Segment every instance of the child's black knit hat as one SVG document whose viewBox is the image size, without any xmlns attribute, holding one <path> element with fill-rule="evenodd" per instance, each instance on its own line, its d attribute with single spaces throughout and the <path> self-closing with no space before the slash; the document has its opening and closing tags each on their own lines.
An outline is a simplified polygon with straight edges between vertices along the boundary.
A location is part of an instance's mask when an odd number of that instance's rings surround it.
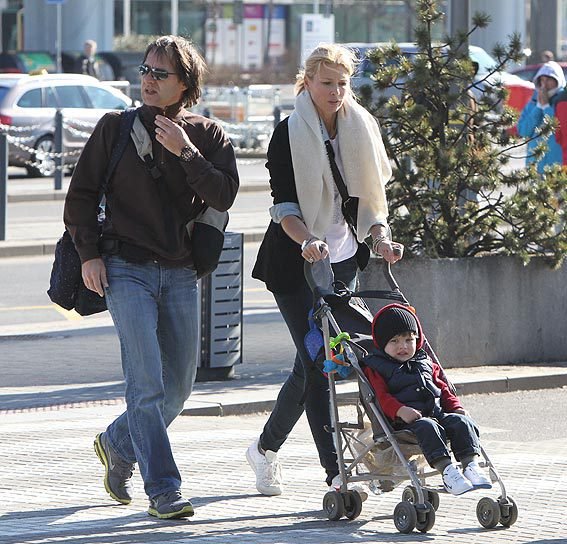
<svg viewBox="0 0 567 544">
<path fill-rule="evenodd" d="M 393 337 L 399 334 L 409 332 L 414 332 L 419 338 L 421 331 L 416 317 L 410 310 L 398 305 L 391 305 L 380 310 L 376 315 L 373 321 L 372 328 L 372 334 L 375 345 L 382 350 Z"/>
</svg>

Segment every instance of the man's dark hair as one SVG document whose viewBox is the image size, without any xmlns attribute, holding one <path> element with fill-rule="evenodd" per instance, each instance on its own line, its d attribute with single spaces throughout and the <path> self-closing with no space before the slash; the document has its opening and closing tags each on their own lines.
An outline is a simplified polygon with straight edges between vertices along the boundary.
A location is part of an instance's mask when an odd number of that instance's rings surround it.
<svg viewBox="0 0 567 544">
<path fill-rule="evenodd" d="M 183 81 L 187 88 L 183 93 L 183 105 L 190 107 L 196 104 L 201 96 L 203 80 L 206 69 L 206 65 L 204 60 L 194 45 L 188 40 L 182 37 L 170 35 L 157 38 L 147 46 L 144 56 L 144 62 L 149 54 L 154 51 L 159 57 L 166 56 L 172 63 L 179 78 Z"/>
</svg>

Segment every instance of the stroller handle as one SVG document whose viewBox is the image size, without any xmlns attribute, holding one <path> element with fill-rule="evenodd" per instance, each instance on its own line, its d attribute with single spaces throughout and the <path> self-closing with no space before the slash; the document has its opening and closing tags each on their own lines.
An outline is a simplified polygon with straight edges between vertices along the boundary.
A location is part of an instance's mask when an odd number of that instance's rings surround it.
<svg viewBox="0 0 567 544">
<path fill-rule="evenodd" d="M 389 286 L 392 291 L 400 291 L 399 286 L 392 273 L 391 269 L 391 265 L 388 261 L 384 261 L 383 272 L 385 278 Z"/>
</svg>

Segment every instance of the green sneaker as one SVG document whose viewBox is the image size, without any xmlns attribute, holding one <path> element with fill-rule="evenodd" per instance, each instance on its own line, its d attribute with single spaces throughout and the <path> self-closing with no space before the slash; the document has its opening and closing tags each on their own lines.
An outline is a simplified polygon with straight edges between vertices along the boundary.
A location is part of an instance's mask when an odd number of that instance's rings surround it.
<svg viewBox="0 0 567 544">
<path fill-rule="evenodd" d="M 106 490 L 113 499 L 123 504 L 129 504 L 133 498 L 133 486 L 131 480 L 134 468 L 134 464 L 127 463 L 113 450 L 108 441 L 106 433 L 101 433 L 96 436 L 94 443 L 94 449 L 105 469 L 104 485 Z"/>
<path fill-rule="evenodd" d="M 190 517 L 194 515 L 194 510 L 190 501 L 182 497 L 181 492 L 177 490 L 161 494 L 150 500 L 150 505 L 148 511 L 149 514 L 160 519 L 170 519 Z"/>
</svg>

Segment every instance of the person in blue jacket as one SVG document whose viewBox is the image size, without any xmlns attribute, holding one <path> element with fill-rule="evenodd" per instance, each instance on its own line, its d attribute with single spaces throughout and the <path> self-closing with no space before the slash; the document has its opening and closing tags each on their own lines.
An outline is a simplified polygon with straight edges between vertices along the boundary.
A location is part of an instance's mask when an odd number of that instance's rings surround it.
<svg viewBox="0 0 567 544">
<path fill-rule="evenodd" d="M 527 138 L 534 138 L 528 142 L 527 164 L 536 162 L 533 151 L 541 142 L 542 136 L 535 137 L 537 128 L 543 125 L 544 116 L 555 117 L 555 107 L 559 93 L 565 88 L 566 82 L 564 74 L 560 65 L 552 60 L 542 65 L 536 74 L 533 81 L 536 87 L 532 98 L 523 109 L 517 126 L 519 136 Z M 547 151 L 537 164 L 538 173 L 543 173 L 545 166 L 563 163 L 562 150 L 556 139 L 555 134 L 551 134 L 547 139 Z"/>
</svg>

